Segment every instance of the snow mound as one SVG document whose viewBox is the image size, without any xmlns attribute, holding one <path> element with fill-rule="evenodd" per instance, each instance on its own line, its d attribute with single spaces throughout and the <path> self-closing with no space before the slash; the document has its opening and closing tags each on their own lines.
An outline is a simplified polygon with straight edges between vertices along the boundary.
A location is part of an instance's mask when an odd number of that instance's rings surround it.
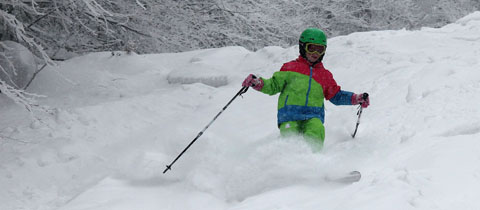
<svg viewBox="0 0 480 210">
<path fill-rule="evenodd" d="M 25 87 L 33 76 L 37 69 L 37 66 L 34 55 L 25 47 L 17 42 L 9 41 L 2 41 L 0 44 L 0 79 L 4 81 L 9 85 L 20 89 Z"/>
<path fill-rule="evenodd" d="M 209 86 L 218 87 L 228 85 L 229 77 L 233 77 L 232 72 L 235 72 L 241 62 L 238 58 L 242 58 L 251 53 L 251 52 L 242 47 L 223 47 L 225 48 L 202 50 L 195 55 L 185 64 L 175 68 L 168 74 L 167 79 L 170 84 L 177 83 L 183 84 L 202 83 Z"/>
<path fill-rule="evenodd" d="M 465 25 L 469 23 L 469 22 L 480 21 L 480 11 L 476 11 L 456 21 L 457 24 Z"/>
<path fill-rule="evenodd" d="M 226 73 L 223 73 L 219 70 L 214 68 L 214 67 L 199 63 L 192 62 L 191 65 L 186 65 L 183 69 L 175 70 L 169 73 L 167 77 L 167 81 L 171 84 L 179 83 L 181 84 L 185 84 L 202 83 L 213 87 L 217 87 L 224 86 L 228 84 L 228 78 Z"/>
</svg>

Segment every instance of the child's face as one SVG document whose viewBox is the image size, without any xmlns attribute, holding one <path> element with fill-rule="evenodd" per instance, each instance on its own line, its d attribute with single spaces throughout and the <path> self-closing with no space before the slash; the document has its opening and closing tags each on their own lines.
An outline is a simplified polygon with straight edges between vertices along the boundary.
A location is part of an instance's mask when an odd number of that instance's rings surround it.
<svg viewBox="0 0 480 210">
<path fill-rule="evenodd" d="M 316 62 L 321 56 L 320 54 L 316 53 L 308 53 L 307 51 L 306 56 L 307 60 L 312 63 Z"/>
<path fill-rule="evenodd" d="M 306 56 L 308 61 L 312 63 L 317 62 L 320 57 L 324 54 L 326 50 L 326 46 L 324 45 L 313 43 L 306 43 L 305 48 Z"/>
</svg>

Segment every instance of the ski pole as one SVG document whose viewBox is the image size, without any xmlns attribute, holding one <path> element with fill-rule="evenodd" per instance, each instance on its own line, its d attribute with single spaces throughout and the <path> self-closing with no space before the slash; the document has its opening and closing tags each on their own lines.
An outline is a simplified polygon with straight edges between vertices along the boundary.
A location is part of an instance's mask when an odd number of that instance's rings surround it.
<svg viewBox="0 0 480 210">
<path fill-rule="evenodd" d="M 172 165 L 187 151 L 190 147 L 205 131 L 218 117 L 218 116 L 222 114 L 225 109 L 234 101 L 237 96 L 241 95 L 247 91 L 249 87 L 242 87 L 238 93 L 229 101 L 226 105 L 213 119 L 203 130 L 198 133 L 198 134 L 183 151 L 175 158 L 171 164 L 166 166 L 166 169 L 162 172 L 165 173 L 169 170 L 171 170 Z"/>
<path fill-rule="evenodd" d="M 354 133 L 352 134 L 352 138 L 355 138 L 355 136 L 357 132 L 358 127 L 360 123 L 360 121 L 361 115 L 363 110 L 362 103 L 360 103 L 360 107 L 357 113 L 358 117 L 356 124 L 356 127 Z M 362 97 L 365 101 L 367 99 L 369 95 L 367 94 L 369 93 L 364 93 Z"/>
</svg>

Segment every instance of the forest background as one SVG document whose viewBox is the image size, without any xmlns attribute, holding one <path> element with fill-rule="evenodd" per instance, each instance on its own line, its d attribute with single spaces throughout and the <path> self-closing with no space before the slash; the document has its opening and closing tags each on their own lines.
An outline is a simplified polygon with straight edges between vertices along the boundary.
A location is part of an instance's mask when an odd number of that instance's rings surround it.
<svg viewBox="0 0 480 210">
<path fill-rule="evenodd" d="M 413 30 L 423 27 L 441 27 L 480 8 L 480 1 L 476 0 L 312 0 L 192 0 L 186 1 L 168 0 L 3 0 L 0 3 L 0 91 L 30 111 L 36 108 L 35 96 L 25 92 L 32 80 L 47 65 L 55 65 L 55 60 L 64 60 L 87 53 L 105 51 L 126 51 L 141 54 L 154 53 L 181 52 L 199 49 L 216 48 L 227 46 L 241 46 L 253 51 L 269 46 L 289 47 L 298 43 L 298 35 L 307 27 L 317 27 L 323 29 L 329 37 L 349 34 L 353 32 L 402 29 Z"/>
</svg>

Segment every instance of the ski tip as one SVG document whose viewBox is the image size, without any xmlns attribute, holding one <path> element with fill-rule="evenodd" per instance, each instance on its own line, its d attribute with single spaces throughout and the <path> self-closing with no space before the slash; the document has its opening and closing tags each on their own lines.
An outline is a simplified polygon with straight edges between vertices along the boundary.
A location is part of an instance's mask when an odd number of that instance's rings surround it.
<svg viewBox="0 0 480 210">
<path fill-rule="evenodd" d="M 332 177 L 328 177 L 328 175 L 325 179 L 326 181 L 340 183 L 344 183 L 348 184 L 349 183 L 359 182 L 362 176 L 360 172 L 358 171 L 352 171 L 348 173 L 348 174 L 340 176 Z"/>
<path fill-rule="evenodd" d="M 358 171 L 352 171 L 348 174 L 352 175 L 356 175 L 361 176 L 361 173 Z"/>
</svg>

